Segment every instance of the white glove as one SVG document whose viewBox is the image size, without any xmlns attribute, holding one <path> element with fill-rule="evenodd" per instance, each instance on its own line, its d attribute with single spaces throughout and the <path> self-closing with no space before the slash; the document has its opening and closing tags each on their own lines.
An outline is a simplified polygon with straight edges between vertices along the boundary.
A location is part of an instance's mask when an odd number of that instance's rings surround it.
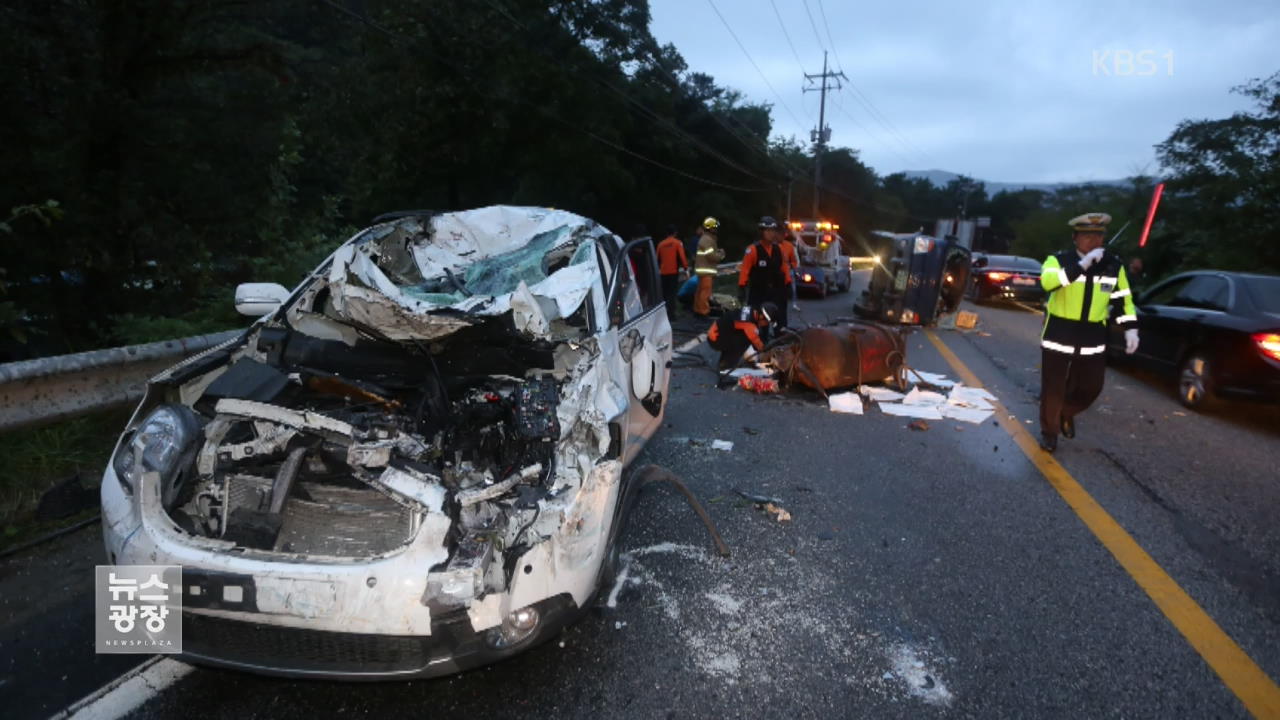
<svg viewBox="0 0 1280 720">
<path fill-rule="evenodd" d="M 1082 269 L 1087 269 L 1092 265 L 1102 259 L 1104 252 L 1104 248 L 1099 247 L 1085 254 L 1080 261 L 1080 265 Z"/>
<path fill-rule="evenodd" d="M 1138 348 L 1139 344 L 1139 336 L 1137 328 L 1131 328 L 1124 331 L 1125 343 L 1125 352 L 1130 355 L 1134 354 Z"/>
</svg>

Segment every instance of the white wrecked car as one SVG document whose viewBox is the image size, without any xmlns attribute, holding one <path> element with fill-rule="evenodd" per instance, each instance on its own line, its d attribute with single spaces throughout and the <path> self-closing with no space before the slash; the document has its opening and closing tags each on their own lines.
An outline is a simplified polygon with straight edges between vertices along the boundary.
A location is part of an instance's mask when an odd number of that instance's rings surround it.
<svg viewBox="0 0 1280 720">
<path fill-rule="evenodd" d="M 182 565 L 184 654 L 193 661 L 279 674 L 355 678 L 433 676 L 500 659 L 545 640 L 577 616 L 613 571 L 627 465 L 661 424 L 668 390 L 671 331 L 659 292 L 657 266 L 649 239 L 625 243 L 590 220 L 562 211 L 501 206 L 447 214 L 407 213 L 356 234 L 291 293 L 276 285 L 241 285 L 236 302 L 242 312 L 267 315 L 239 338 L 154 377 L 106 471 L 102 487 L 105 546 L 111 564 Z"/>
</svg>

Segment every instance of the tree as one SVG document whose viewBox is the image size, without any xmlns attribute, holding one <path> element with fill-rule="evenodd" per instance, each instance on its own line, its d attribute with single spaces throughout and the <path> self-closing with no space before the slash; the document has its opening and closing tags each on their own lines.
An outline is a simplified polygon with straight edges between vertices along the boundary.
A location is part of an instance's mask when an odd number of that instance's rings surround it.
<svg viewBox="0 0 1280 720">
<path fill-rule="evenodd" d="M 1153 233 L 1152 246 L 1165 246 L 1178 255 L 1181 265 L 1280 272 L 1280 246 L 1275 239 L 1280 222 L 1280 165 L 1280 71 L 1265 79 L 1254 79 L 1232 90 L 1254 101 L 1253 110 L 1238 112 L 1225 119 L 1182 121 L 1165 141 L 1156 147 L 1169 181 L 1160 210 L 1162 217 L 1159 234 Z"/>
</svg>

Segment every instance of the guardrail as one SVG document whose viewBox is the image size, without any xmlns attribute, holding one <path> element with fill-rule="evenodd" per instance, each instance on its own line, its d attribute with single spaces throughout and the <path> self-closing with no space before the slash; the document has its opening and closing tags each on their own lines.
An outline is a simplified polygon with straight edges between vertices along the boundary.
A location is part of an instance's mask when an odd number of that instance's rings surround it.
<svg viewBox="0 0 1280 720">
<path fill-rule="evenodd" d="M 152 343 L 0 364 L 0 432 L 47 423 L 139 401 L 150 378 L 187 357 L 202 352 L 237 336 L 243 331 L 234 330 L 221 333 L 195 336 Z"/>
<path fill-rule="evenodd" d="M 150 378 L 185 358 L 211 348 L 236 336 L 240 330 L 195 336 L 152 343 L 0 364 L 0 432 L 43 424 L 139 401 Z M 717 269 L 719 276 L 737 272 L 739 262 L 719 263 Z"/>
</svg>

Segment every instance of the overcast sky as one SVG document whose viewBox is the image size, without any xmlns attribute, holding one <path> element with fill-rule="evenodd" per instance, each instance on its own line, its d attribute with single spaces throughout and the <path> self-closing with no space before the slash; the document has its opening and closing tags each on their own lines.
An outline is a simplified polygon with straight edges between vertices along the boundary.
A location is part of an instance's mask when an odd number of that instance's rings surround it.
<svg viewBox="0 0 1280 720">
<path fill-rule="evenodd" d="M 832 145 L 853 147 L 881 175 L 906 170 L 943 169 L 990 181 L 1029 182 L 1102 180 L 1158 171 L 1153 145 L 1165 139 L 1181 119 L 1224 117 L 1248 105 L 1230 87 L 1280 71 L 1280 4 L 1273 0 L 1086 2 L 1041 2 L 1036 0 L 963 2 L 893 0 L 712 0 L 762 72 L 757 72 L 707 0 L 650 0 L 655 37 L 678 47 L 691 69 L 712 74 L 720 84 L 743 91 L 750 100 L 772 103 L 775 134 L 808 140 L 818 116 L 818 93 L 802 93 L 802 72 L 821 73 L 823 49 L 832 50 L 829 63 L 849 76 L 843 90 L 828 94 L 827 123 L 833 130 Z M 789 45 L 772 6 L 776 7 L 796 52 Z M 1132 67 L 1124 63 L 1125 52 L 1134 54 Z M 1152 65 L 1138 63 L 1143 50 Z"/>
</svg>

